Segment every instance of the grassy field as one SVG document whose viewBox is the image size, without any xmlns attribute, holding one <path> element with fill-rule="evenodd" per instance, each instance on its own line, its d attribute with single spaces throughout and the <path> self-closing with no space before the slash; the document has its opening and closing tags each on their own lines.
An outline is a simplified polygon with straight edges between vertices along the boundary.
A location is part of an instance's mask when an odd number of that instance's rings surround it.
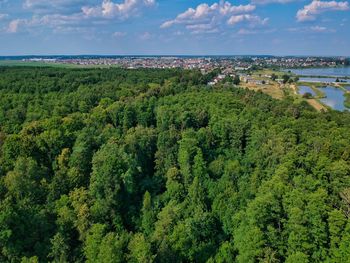
<svg viewBox="0 0 350 263">
<path fill-rule="evenodd" d="M 242 83 L 241 86 L 252 90 L 259 91 L 259 90 L 269 95 L 274 98 L 279 99 L 280 99 L 284 98 L 285 94 L 282 87 L 281 88 L 278 84 L 272 83 L 274 84 L 263 85 L 259 85 L 248 83 Z"/>
<path fill-rule="evenodd" d="M 268 75 L 271 76 L 273 74 L 277 75 L 279 79 L 280 78 L 284 75 L 287 73 L 286 72 L 280 71 L 269 69 L 260 69 L 262 70 L 258 70 L 254 72 L 254 75 L 258 75 L 257 76 L 261 75 L 263 77 L 264 75 Z"/>
<path fill-rule="evenodd" d="M 279 85 L 274 83 L 272 84 L 259 85 L 248 83 L 243 83 L 242 86 L 249 89 L 257 91 L 261 91 L 269 95 L 274 98 L 279 99 L 281 99 L 285 97 L 288 87 L 283 87 Z"/>
<path fill-rule="evenodd" d="M 247 83 L 241 82 L 241 84 L 240 85 L 249 89 L 257 91 L 259 90 L 273 97 L 273 98 L 280 99 L 284 98 L 287 95 L 293 95 L 294 93 L 292 88 L 291 85 L 285 84 L 287 85 L 282 85 L 275 81 L 273 81 L 267 76 L 271 76 L 273 74 L 277 75 L 278 78 L 281 78 L 285 73 L 285 72 L 273 70 L 271 69 L 260 69 L 262 70 L 253 71 L 251 74 L 251 78 L 255 79 L 254 80 L 264 81 L 269 84 L 265 84 L 259 85 L 252 83 Z"/>
</svg>

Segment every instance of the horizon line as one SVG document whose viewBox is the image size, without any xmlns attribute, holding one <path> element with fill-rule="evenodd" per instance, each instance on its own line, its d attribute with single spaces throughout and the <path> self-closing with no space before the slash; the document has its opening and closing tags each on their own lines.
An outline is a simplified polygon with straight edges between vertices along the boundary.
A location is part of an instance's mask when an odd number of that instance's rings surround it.
<svg viewBox="0 0 350 263">
<path fill-rule="evenodd" d="M 270 57 L 311 57 L 334 58 L 350 58 L 350 55 L 299 55 L 295 54 L 291 55 L 283 55 L 261 54 L 53 54 L 24 54 L 22 55 L 0 55 L 0 58 L 5 58 L 28 57 L 61 57 L 59 56 L 66 57 L 81 57 L 85 56 L 98 57 L 240 57 L 238 56 L 245 57 L 249 57 L 256 56 L 261 57 L 265 56 Z"/>
</svg>

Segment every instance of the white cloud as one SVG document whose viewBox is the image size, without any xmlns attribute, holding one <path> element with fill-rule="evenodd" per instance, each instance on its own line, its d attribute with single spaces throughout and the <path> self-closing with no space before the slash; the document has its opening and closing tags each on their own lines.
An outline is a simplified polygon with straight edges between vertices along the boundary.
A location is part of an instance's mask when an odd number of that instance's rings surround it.
<svg viewBox="0 0 350 263">
<path fill-rule="evenodd" d="M 140 11 L 141 8 L 152 6 L 155 4 L 155 0 L 126 0 L 122 3 L 115 3 L 110 0 L 104 0 L 100 6 L 86 6 L 82 7 L 82 11 L 86 16 L 90 17 L 113 18 L 117 18 L 124 19 L 136 14 Z"/>
<path fill-rule="evenodd" d="M 349 10 L 349 6 L 348 2 L 324 1 L 314 0 L 308 5 L 304 6 L 304 8 L 299 10 L 296 15 L 296 17 L 299 22 L 316 20 L 317 15 L 318 15 L 324 12 L 331 11 L 344 11 Z"/>
<path fill-rule="evenodd" d="M 155 0 L 125 0 L 119 4 L 114 3 L 110 0 L 105 0 L 101 1 L 101 6 L 89 7 L 87 6 L 81 7 L 82 3 L 87 3 L 92 0 L 85 1 L 81 0 L 53 0 L 49 1 L 45 0 L 25 0 L 24 7 L 32 10 L 34 14 L 32 18 L 24 19 L 16 19 L 11 21 L 8 25 L 7 31 L 13 33 L 23 30 L 29 31 L 34 28 L 49 28 L 57 32 L 86 32 L 89 27 L 92 31 L 95 26 L 105 25 L 110 18 L 114 18 L 120 20 L 124 20 L 138 14 L 141 8 L 151 6 L 155 4 Z M 69 12 L 70 8 L 76 9 L 79 5 L 78 11 L 73 13 Z M 44 14 L 39 13 L 46 8 L 49 12 Z"/>
<path fill-rule="evenodd" d="M 21 19 L 17 19 L 12 21 L 11 21 L 8 26 L 7 31 L 7 32 L 11 33 L 15 33 L 17 32 L 20 25 L 21 24 L 22 24 L 26 21 Z"/>
<path fill-rule="evenodd" d="M 209 24 L 195 24 L 191 25 L 188 25 L 187 24 L 186 29 L 190 30 L 192 34 L 199 34 L 203 33 L 210 34 L 219 32 L 218 28 L 215 28 L 213 25 Z"/>
<path fill-rule="evenodd" d="M 195 9 L 191 8 L 184 12 L 178 15 L 175 19 L 164 22 L 161 26 L 161 28 L 165 28 L 170 27 L 176 24 L 187 24 L 204 22 L 208 22 L 211 20 L 216 20 L 232 15 L 246 13 L 254 11 L 256 7 L 250 4 L 246 5 L 233 6 L 230 2 L 221 2 L 219 3 L 215 3 L 210 6 L 205 3 L 198 5 Z"/>
<path fill-rule="evenodd" d="M 250 4 L 246 5 L 233 6 L 231 3 L 227 2 L 223 2 L 223 5 L 221 2 L 219 5 L 219 9 L 221 14 L 226 15 L 231 15 L 235 14 L 246 13 L 254 11 L 256 8 L 255 6 Z"/>
<path fill-rule="evenodd" d="M 221 2 L 210 5 L 203 3 L 199 5 L 195 8 L 189 8 L 184 12 L 179 14 L 175 19 L 166 21 L 159 27 L 164 28 L 168 28 L 172 27 L 176 25 L 183 25 L 185 28 L 193 33 L 212 33 L 220 31 L 220 27 L 221 28 L 225 26 L 233 26 L 237 23 L 234 22 L 235 19 L 241 19 L 241 22 L 245 22 L 251 24 L 251 26 L 265 23 L 268 19 L 262 19 L 255 15 L 248 14 L 252 12 L 256 9 L 256 6 L 251 4 L 234 6 L 230 2 L 226 1 L 219 1 Z"/>
<path fill-rule="evenodd" d="M 250 26 L 255 27 L 255 26 L 264 25 L 268 22 L 268 18 L 262 19 L 258 16 L 249 14 L 245 14 L 241 15 L 231 16 L 229 20 L 226 22 L 230 25 L 235 25 L 239 23 L 246 22 L 250 24 Z"/>
</svg>

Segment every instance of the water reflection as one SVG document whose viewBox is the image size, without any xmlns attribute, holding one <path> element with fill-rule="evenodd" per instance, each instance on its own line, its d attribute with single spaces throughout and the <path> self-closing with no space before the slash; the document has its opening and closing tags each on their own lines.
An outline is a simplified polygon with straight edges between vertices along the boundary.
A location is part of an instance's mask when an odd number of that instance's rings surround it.
<svg viewBox="0 0 350 263">
<path fill-rule="evenodd" d="M 339 77 L 350 76 L 350 67 L 336 67 L 334 68 L 315 68 L 295 69 L 287 69 L 287 71 L 290 71 L 294 73 L 295 74 L 305 76 L 332 76 Z"/>
<path fill-rule="evenodd" d="M 325 93 L 326 98 L 321 99 L 321 103 L 322 102 L 332 108 L 339 111 L 343 111 L 347 108 L 344 105 L 345 98 L 344 95 L 344 91 L 338 88 L 333 87 L 329 86 L 324 87 L 320 88 L 321 91 Z"/>
<path fill-rule="evenodd" d="M 331 83 L 336 82 L 336 78 L 330 78 L 322 77 L 318 78 L 312 77 L 300 77 L 299 81 L 303 82 L 307 82 L 324 83 Z M 350 80 L 348 79 L 341 79 L 340 77 L 339 81 L 342 83 L 350 83 Z"/>
<path fill-rule="evenodd" d="M 311 96 L 315 96 L 316 94 L 313 89 L 308 86 L 305 86 L 302 85 L 298 86 L 298 92 L 300 95 L 304 95 L 305 93 L 309 93 L 313 95 Z"/>
</svg>

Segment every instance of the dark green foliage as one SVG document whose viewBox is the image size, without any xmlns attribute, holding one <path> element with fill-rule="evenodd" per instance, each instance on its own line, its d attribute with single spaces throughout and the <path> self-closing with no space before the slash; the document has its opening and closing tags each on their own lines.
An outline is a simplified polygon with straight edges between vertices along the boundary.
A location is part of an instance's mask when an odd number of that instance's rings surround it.
<svg viewBox="0 0 350 263">
<path fill-rule="evenodd" d="M 233 80 L 233 84 L 235 85 L 239 85 L 240 83 L 240 79 L 239 75 L 236 75 Z"/>
<path fill-rule="evenodd" d="M 209 87 L 205 84 L 219 73 L 201 75 L 199 71 L 166 70 L 16 68 L 0 68 L 0 262 L 237 262 L 350 262 L 350 114 L 333 111 L 318 113 L 304 103 L 298 104 L 290 98 L 279 101 L 261 93 L 241 89 L 228 84 Z M 289 82 L 289 75 L 284 75 L 285 82 Z"/>
<path fill-rule="evenodd" d="M 293 81 L 289 75 L 285 74 L 282 76 L 283 82 L 285 84 L 290 82 L 288 81 L 292 81 L 293 83 Z"/>
<path fill-rule="evenodd" d="M 274 81 L 279 77 L 274 73 L 271 74 L 271 79 Z"/>
<path fill-rule="evenodd" d="M 312 98 L 314 96 L 309 92 L 307 92 L 303 94 L 303 98 L 308 99 Z"/>
</svg>

